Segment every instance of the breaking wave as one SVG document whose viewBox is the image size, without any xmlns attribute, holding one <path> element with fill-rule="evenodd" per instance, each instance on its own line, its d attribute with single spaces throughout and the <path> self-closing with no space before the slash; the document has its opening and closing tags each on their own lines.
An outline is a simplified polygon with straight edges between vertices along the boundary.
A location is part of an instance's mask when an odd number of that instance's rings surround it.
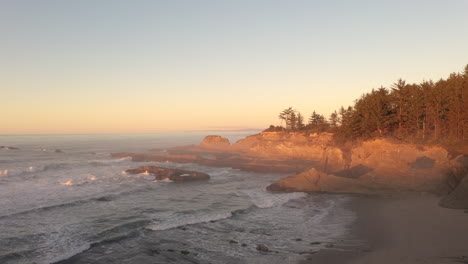
<svg viewBox="0 0 468 264">
<path fill-rule="evenodd" d="M 107 165 L 111 164 L 120 163 L 128 161 L 130 161 L 133 159 L 130 157 L 126 157 L 122 158 L 116 159 L 96 160 L 93 160 L 89 162 L 90 164 L 97 165 Z"/>
<path fill-rule="evenodd" d="M 177 214 L 172 216 L 160 223 L 156 223 L 146 227 L 151 230 L 156 231 L 171 229 L 187 225 L 210 222 L 229 218 L 233 216 L 232 212 L 224 212 L 226 213 L 206 214 L 201 215 L 185 214 Z"/>
<path fill-rule="evenodd" d="M 279 194 L 277 193 L 270 193 L 263 189 L 251 189 L 249 190 L 244 190 L 240 192 L 248 195 L 255 206 L 259 208 L 269 208 L 282 205 L 286 203 L 291 200 L 302 198 L 306 197 L 308 194 L 300 192 Z"/>
</svg>

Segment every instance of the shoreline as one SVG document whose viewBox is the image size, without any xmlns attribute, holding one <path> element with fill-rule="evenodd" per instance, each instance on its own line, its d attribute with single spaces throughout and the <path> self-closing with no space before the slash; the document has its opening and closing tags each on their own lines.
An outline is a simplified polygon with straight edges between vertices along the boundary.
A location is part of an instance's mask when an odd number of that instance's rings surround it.
<svg viewBox="0 0 468 264">
<path fill-rule="evenodd" d="M 402 263 L 407 264 L 419 263 L 432 264 L 468 263 L 468 215 L 467 211 L 443 208 L 438 205 L 438 197 L 433 195 L 423 193 L 402 195 L 402 197 L 382 198 L 354 197 L 348 206 L 358 215 L 355 221 L 351 226 L 349 232 L 345 237 L 357 242 L 353 247 L 343 247 L 338 244 L 336 248 L 320 250 L 318 253 L 308 256 L 306 260 L 300 262 L 300 264 L 310 264 L 314 263 L 323 264 L 341 263 L 346 264 L 371 264 L 375 263 L 384 264 Z"/>
</svg>

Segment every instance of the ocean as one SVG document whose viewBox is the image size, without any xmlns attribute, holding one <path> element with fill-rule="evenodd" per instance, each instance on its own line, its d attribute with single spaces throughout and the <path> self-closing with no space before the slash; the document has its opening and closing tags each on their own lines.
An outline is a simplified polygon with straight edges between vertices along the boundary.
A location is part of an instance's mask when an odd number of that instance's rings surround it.
<svg viewBox="0 0 468 264">
<path fill-rule="evenodd" d="M 152 148 L 164 148 L 192 144 L 199 144 L 205 135 L 216 134 L 229 138 L 232 143 L 254 132 L 194 132 L 139 134 L 39 135 L 0 135 L 0 145 L 19 149 L 0 148 L 0 263 L 37 263 L 270 263 L 297 263 L 308 253 L 313 253 L 342 238 L 355 218 L 354 213 L 346 208 L 349 197 L 338 195 L 294 193 L 270 193 L 265 190 L 266 186 L 288 175 L 279 173 L 253 173 L 230 168 L 212 168 L 189 163 L 132 162 L 130 158 L 113 159 L 109 154 L 113 152 L 145 152 Z M 124 174 L 125 170 L 138 167 L 144 165 L 153 165 L 170 168 L 178 168 L 208 173 L 211 177 L 210 181 L 182 183 L 155 182 L 153 176 L 141 174 L 137 175 Z M 256 249 L 259 244 L 266 245 L 268 252 Z"/>
</svg>

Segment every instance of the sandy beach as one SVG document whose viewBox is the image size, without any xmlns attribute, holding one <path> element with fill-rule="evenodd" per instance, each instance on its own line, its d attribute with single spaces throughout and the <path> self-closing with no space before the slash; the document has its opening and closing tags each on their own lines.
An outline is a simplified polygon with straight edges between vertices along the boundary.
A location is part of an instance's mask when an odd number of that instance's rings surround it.
<svg viewBox="0 0 468 264">
<path fill-rule="evenodd" d="M 418 263 L 433 264 L 456 263 L 468 263 L 468 213 L 463 210 L 446 209 L 438 206 L 438 197 L 426 194 L 412 194 L 396 198 L 356 198 L 350 205 L 357 214 L 357 219 L 351 228 L 349 241 L 350 239 L 355 246 L 346 246 L 346 239 L 343 243 L 344 245 L 337 244 L 335 248 L 321 251 L 308 257 L 303 263 L 319 263 L 323 264 L 334 263 L 365 264 L 393 264 L 397 263 L 412 264 Z"/>
</svg>

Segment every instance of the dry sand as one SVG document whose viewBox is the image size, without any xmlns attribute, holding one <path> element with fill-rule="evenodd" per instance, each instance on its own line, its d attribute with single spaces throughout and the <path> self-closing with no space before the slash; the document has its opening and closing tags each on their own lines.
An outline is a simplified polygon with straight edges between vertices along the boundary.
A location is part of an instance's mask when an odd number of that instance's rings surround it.
<svg viewBox="0 0 468 264">
<path fill-rule="evenodd" d="M 356 198 L 350 205 L 356 212 L 358 217 L 351 229 L 351 238 L 356 244 L 351 247 L 345 248 L 338 245 L 336 249 L 323 250 L 316 254 L 309 256 L 305 263 L 332 264 L 330 263 L 347 264 L 429 264 L 468 263 L 468 214 L 463 210 L 446 209 L 438 206 L 439 199 L 431 195 L 421 194 L 389 199 L 363 198 Z"/>
</svg>

